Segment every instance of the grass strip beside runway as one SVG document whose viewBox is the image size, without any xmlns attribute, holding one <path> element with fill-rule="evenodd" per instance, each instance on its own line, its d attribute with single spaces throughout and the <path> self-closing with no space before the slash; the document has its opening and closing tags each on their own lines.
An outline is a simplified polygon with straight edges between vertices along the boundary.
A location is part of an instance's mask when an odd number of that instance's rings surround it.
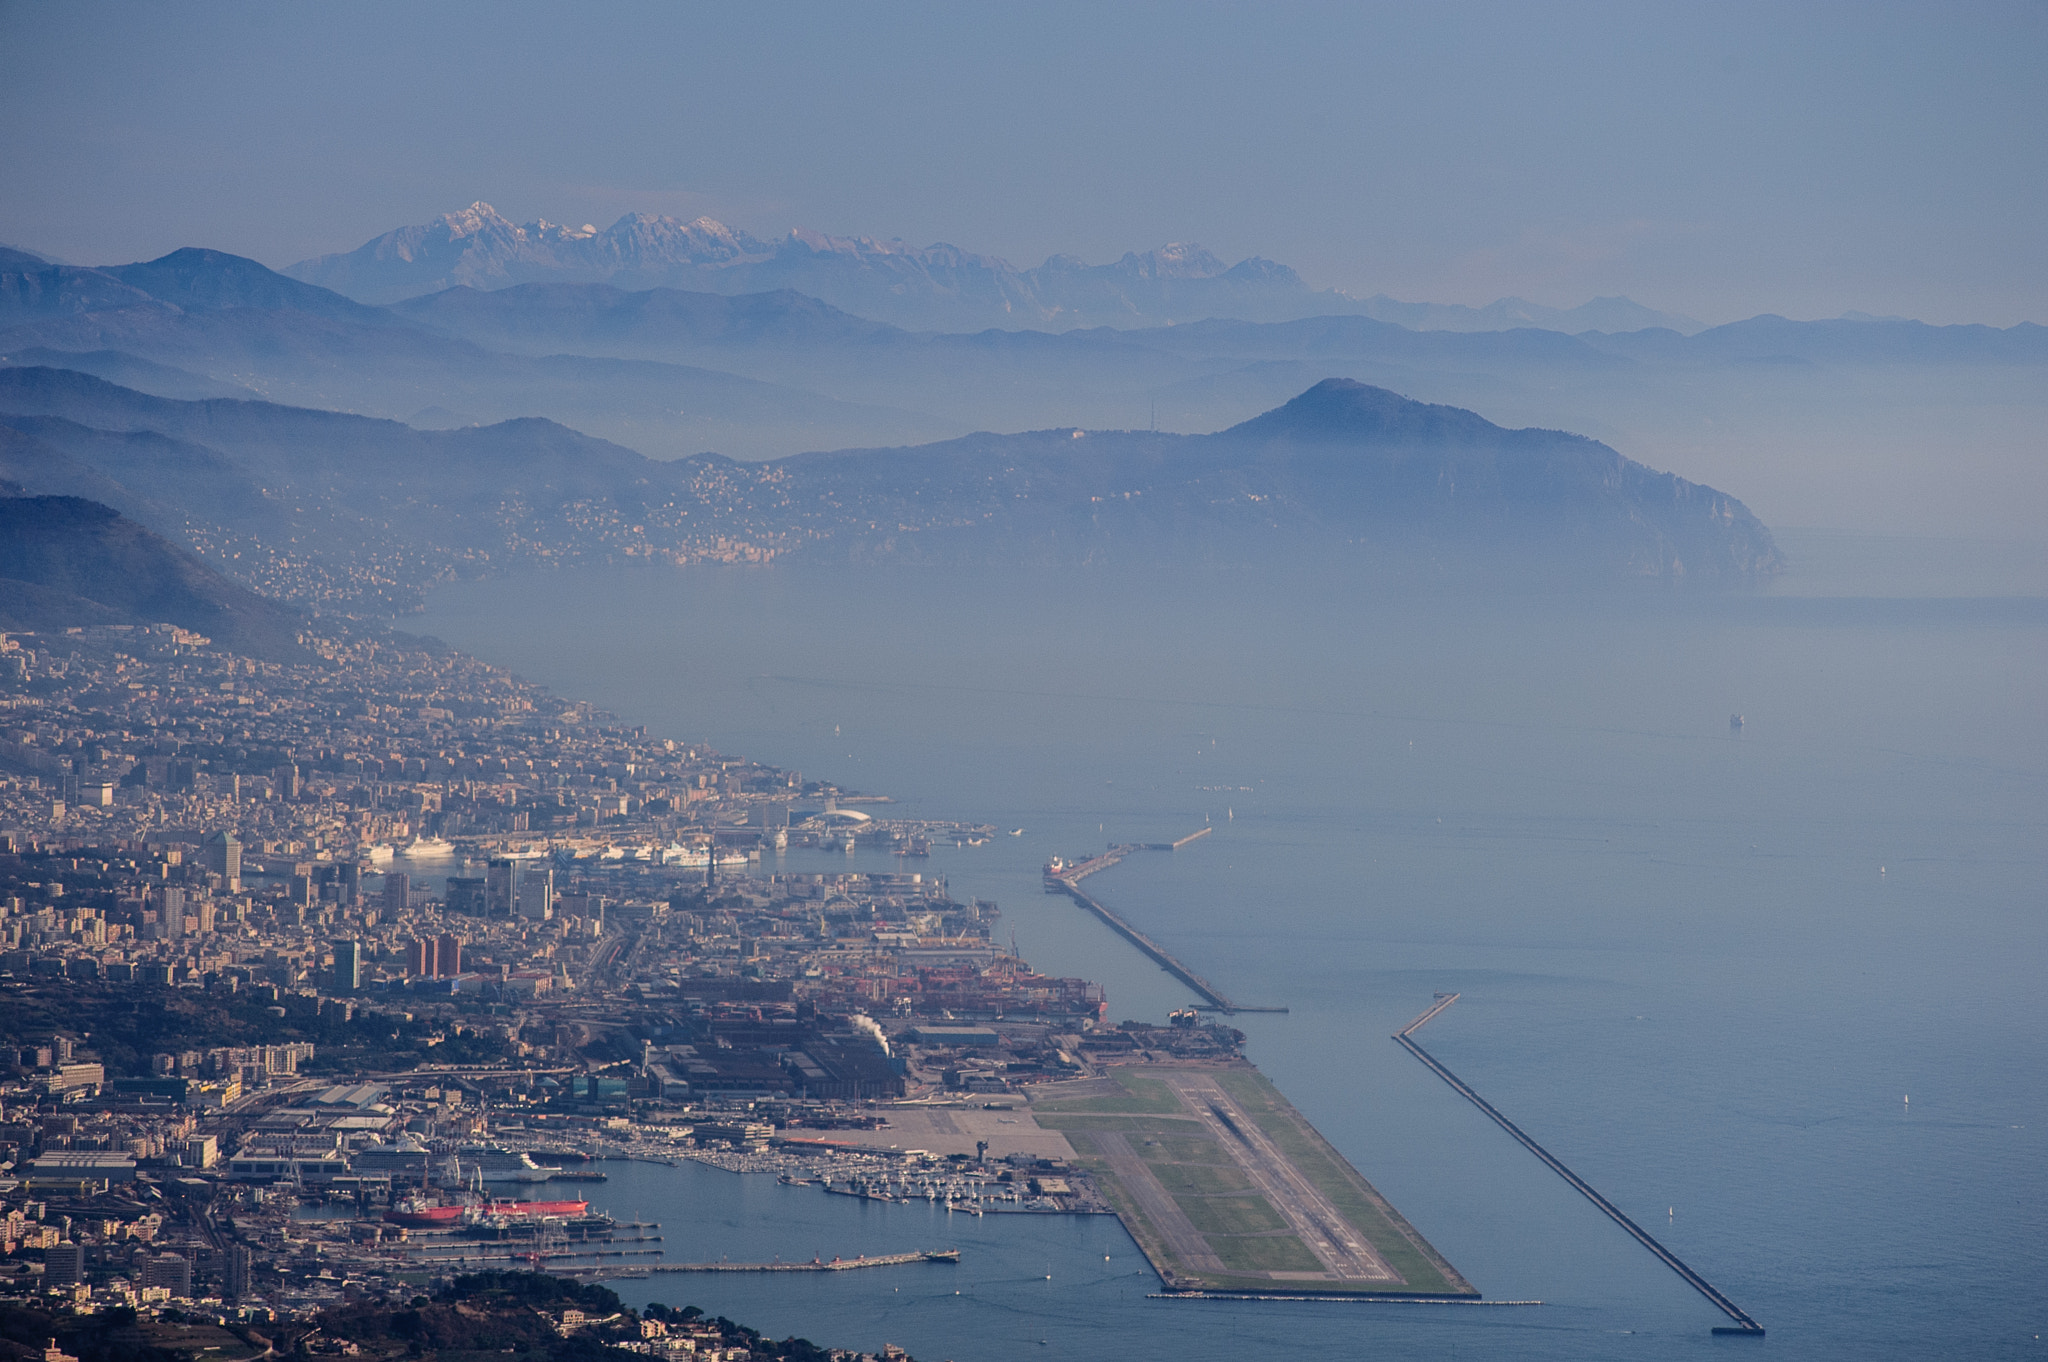
<svg viewBox="0 0 2048 1362">
<path fill-rule="evenodd" d="M 1210 1066 L 1123 1066 L 1065 1098 L 1055 1089 L 1032 1104 L 1039 1125 L 1063 1133 L 1169 1289 L 1190 1291 L 1398 1296 L 1472 1299 L 1478 1294 L 1261 1074 L 1242 1063 Z"/>
</svg>

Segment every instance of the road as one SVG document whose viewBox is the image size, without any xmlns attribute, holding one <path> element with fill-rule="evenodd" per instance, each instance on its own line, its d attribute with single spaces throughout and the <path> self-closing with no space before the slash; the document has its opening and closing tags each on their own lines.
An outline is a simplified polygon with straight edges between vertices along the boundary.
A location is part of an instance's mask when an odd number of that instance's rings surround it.
<svg viewBox="0 0 2048 1362">
<path fill-rule="evenodd" d="M 628 946 L 628 938 L 621 936 L 612 936 L 602 940 L 597 950 L 593 954 L 586 969 L 580 986 L 585 991 L 596 991 L 608 984 L 617 982 L 613 976 L 620 962 L 621 953 Z M 638 934 L 630 940 L 637 946 Z"/>
</svg>

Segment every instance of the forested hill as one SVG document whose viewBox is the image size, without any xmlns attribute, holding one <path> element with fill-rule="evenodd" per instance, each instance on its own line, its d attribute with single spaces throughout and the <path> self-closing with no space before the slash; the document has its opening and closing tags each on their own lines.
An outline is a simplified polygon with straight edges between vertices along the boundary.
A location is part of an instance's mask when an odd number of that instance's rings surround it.
<svg viewBox="0 0 2048 1362">
<path fill-rule="evenodd" d="M 102 504 L 73 496 L 0 496 L 0 629 L 48 631 L 102 624 L 142 625 L 168 623 L 201 634 L 238 653 L 277 661 L 306 656 L 296 637 L 304 622 L 294 612 L 231 581 L 185 550 Z"/>
<path fill-rule="evenodd" d="M 760 472 L 761 488 L 808 521 L 833 553 L 917 561 L 1047 562 L 1258 561 L 1306 555 L 1329 563 L 1353 559 L 1406 573 L 1506 569 L 1589 579 L 1659 578 L 1741 582 L 1768 578 L 1781 562 L 1768 530 L 1735 497 L 1634 463 L 1598 441 L 1557 431 L 1504 429 L 1460 408 L 1413 402 L 1385 389 L 1333 378 L 1250 422 L 1207 436 L 1063 429 L 1009 436 L 981 435 L 916 448 L 807 455 L 776 461 Z"/>
<path fill-rule="evenodd" d="M 1355 563 L 1403 577 L 1500 573 L 1594 582 L 1644 578 L 1741 584 L 1771 576 L 1780 561 L 1767 529 L 1732 495 L 1647 468 L 1588 438 L 1555 431 L 1505 429 L 1461 408 L 1424 404 L 1352 380 L 1328 379 L 1271 412 L 1212 435 L 1058 429 L 745 463 L 710 454 L 665 463 L 537 418 L 438 432 L 342 413 L 231 399 L 183 400 L 152 396 L 74 371 L 41 366 L 0 369 L 0 475 L 28 494 L 87 496 L 190 548 L 247 587 L 320 608 L 405 609 L 436 579 L 574 562 L 770 561 L 785 557 L 964 564 Z"/>
</svg>

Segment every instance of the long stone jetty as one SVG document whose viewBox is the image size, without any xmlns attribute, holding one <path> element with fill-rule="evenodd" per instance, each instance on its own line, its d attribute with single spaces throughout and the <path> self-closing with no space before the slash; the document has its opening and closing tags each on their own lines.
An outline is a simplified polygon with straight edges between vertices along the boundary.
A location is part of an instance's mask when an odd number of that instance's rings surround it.
<svg viewBox="0 0 2048 1362">
<path fill-rule="evenodd" d="M 1081 889 L 1079 883 L 1083 878 L 1120 863 L 1130 852 L 1150 848 L 1135 844 L 1114 845 L 1104 853 L 1069 866 L 1057 861 L 1049 863 L 1045 871 L 1045 884 L 1049 892 L 1065 893 L 1081 906 L 1092 913 L 1179 980 L 1211 1006 L 1226 1013 L 1239 1010 L 1226 995 L 1116 913 Z"/>
<path fill-rule="evenodd" d="M 837 1257 L 830 1260 L 815 1259 L 811 1261 L 754 1263 L 722 1262 L 654 1265 L 650 1270 L 657 1273 L 707 1273 L 730 1272 L 756 1273 L 775 1272 L 825 1272 L 904 1265 L 921 1262 L 959 1263 L 960 1250 L 952 1249 L 857 1257 L 850 1260 Z"/>
<path fill-rule="evenodd" d="M 1767 1331 L 1761 1325 L 1703 1278 L 1429 1054 L 1412 1039 L 1412 1033 L 1449 1007 L 1461 996 L 1455 992 L 1438 996 L 1433 1005 L 1393 1037 L 1456 1091 L 1482 1111 L 1700 1293 L 1735 1322 L 1733 1326 L 1716 1326 L 1713 1333 L 1761 1336 Z"/>
</svg>

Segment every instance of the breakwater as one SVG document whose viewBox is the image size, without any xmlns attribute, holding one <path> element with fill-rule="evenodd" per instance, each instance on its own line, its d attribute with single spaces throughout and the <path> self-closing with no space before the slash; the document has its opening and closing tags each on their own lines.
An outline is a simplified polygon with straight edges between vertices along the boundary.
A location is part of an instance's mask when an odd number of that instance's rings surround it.
<svg viewBox="0 0 2048 1362">
<path fill-rule="evenodd" d="M 1049 877 L 1049 885 L 1055 884 L 1078 904 L 1092 913 L 1179 980 L 1211 1006 L 1226 1013 L 1237 1010 L 1231 1000 L 1201 976 L 1195 973 L 1162 947 L 1084 891 L 1072 879 Z"/>
<path fill-rule="evenodd" d="M 1762 1336 L 1766 1329 L 1735 1304 L 1451 1072 L 1414 1041 L 1411 1034 L 1453 1004 L 1461 996 L 1456 992 L 1438 996 L 1432 1006 L 1392 1037 L 1454 1089 L 1486 1114 L 1701 1294 L 1736 1322 L 1734 1326 L 1716 1326 L 1713 1333 Z"/>
<path fill-rule="evenodd" d="M 517 1262 L 536 1263 L 563 1260 L 658 1256 L 664 1251 L 659 1249 L 607 1250 L 578 1250 L 572 1249 L 515 1251 L 491 1253 L 474 1251 L 462 1246 L 452 1246 L 440 1252 L 421 1252 L 411 1257 L 410 1261 L 417 1264 L 462 1265 L 496 1262 Z"/>
<path fill-rule="evenodd" d="M 796 1262 L 738 1263 L 727 1262 L 655 1265 L 650 1270 L 656 1273 L 736 1273 L 829 1272 L 930 1262 L 958 1264 L 960 1257 L 960 1249 L 934 1251 L 918 1251 L 888 1255 L 860 1256 L 851 1260 L 840 1258 Z"/>
<path fill-rule="evenodd" d="M 1178 850 L 1212 833 L 1214 827 L 1206 825 L 1183 837 L 1170 842 L 1141 844 L 1142 850 L 1173 851 Z"/>
<path fill-rule="evenodd" d="M 1046 891 L 1065 894 L 1089 911 L 1203 999 L 1209 1009 L 1225 1013 L 1248 1012 L 1286 1013 L 1286 1007 L 1259 1007 L 1236 1004 L 1229 997 L 1111 909 L 1082 890 L 1078 883 L 1088 876 L 1121 863 L 1132 852 L 1146 850 L 1176 850 L 1209 834 L 1213 829 L 1207 826 L 1171 843 L 1115 844 L 1097 856 L 1069 865 L 1056 861 L 1048 864 L 1044 873 Z"/>
</svg>

